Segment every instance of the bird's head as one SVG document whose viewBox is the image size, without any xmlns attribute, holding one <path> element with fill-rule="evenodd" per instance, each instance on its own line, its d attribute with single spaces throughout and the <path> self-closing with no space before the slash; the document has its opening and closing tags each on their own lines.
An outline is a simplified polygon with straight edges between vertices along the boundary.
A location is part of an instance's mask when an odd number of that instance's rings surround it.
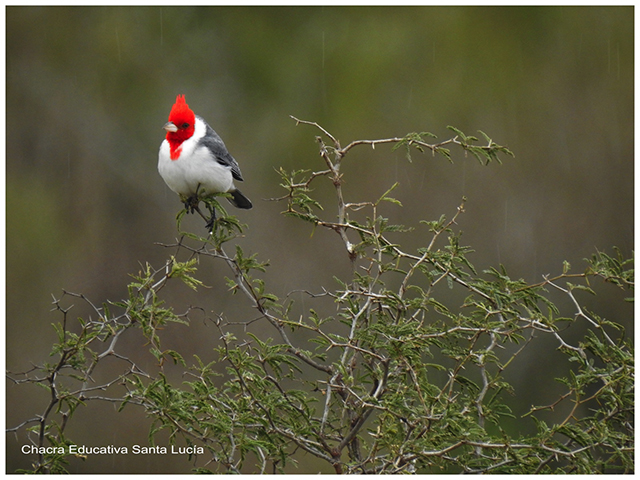
<svg viewBox="0 0 640 480">
<path fill-rule="evenodd" d="M 178 147 L 184 141 L 188 139 L 193 135 L 195 126 L 195 115 L 186 102 L 184 95 L 178 95 L 169 115 L 168 121 L 163 128 L 167 131 L 166 138 L 171 145 L 172 150 Z"/>
</svg>

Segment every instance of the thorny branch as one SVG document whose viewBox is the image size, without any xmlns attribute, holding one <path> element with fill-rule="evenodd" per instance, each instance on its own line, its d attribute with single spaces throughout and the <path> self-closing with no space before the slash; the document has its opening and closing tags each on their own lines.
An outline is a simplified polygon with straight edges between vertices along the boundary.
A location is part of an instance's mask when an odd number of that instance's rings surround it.
<svg viewBox="0 0 640 480">
<path fill-rule="evenodd" d="M 263 267 L 237 249 L 231 256 L 222 245 L 235 237 L 231 231 L 239 225 L 222 216 L 208 239 L 185 234 L 173 244 L 160 244 L 176 252 L 158 271 L 148 266 L 129 288 L 129 300 L 112 304 L 122 310 L 115 315 L 108 306 L 98 307 L 83 295 L 66 292 L 52 303 L 61 317 L 54 363 L 7 376 L 15 384 L 35 383 L 45 386 L 50 394 L 43 412 L 6 430 L 14 434 L 35 425 L 34 445 L 65 443 L 65 428 L 76 407 L 89 400 L 142 406 L 154 420 L 152 433 L 169 428 L 171 438 L 206 446 L 209 456 L 203 464 L 228 473 L 244 473 L 248 458 L 255 458 L 259 473 L 282 471 L 295 462 L 298 450 L 329 464 L 335 473 L 393 473 L 436 472 L 444 468 L 469 473 L 589 471 L 589 459 L 602 458 L 599 468 L 629 470 L 633 455 L 632 431 L 633 360 L 617 326 L 585 311 L 571 283 L 596 277 L 633 289 L 633 279 L 617 260 L 606 258 L 590 271 L 545 276 L 541 282 L 529 286 L 495 270 L 492 281 L 477 275 L 453 229 L 464 212 L 464 199 L 451 218 L 427 223 L 430 234 L 426 246 L 413 254 L 389 239 L 390 227 L 377 211 L 393 187 L 377 202 L 347 203 L 344 198 L 341 162 L 357 146 L 401 145 L 448 156 L 447 145 L 459 145 L 467 152 L 493 159 L 497 152 L 511 153 L 489 140 L 487 146 L 473 146 L 473 139 L 456 130 L 454 138 L 429 145 L 419 133 L 400 138 L 352 141 L 345 146 L 319 124 L 291 118 L 319 130 L 319 154 L 325 167 L 300 180 L 285 177 L 287 212 L 338 233 L 353 266 L 354 277 L 334 291 L 323 287 L 321 293 L 301 292 L 335 314 L 324 317 L 314 310 L 294 314 L 293 300 L 279 301 L 250 272 Z M 231 274 L 230 289 L 241 294 L 258 315 L 248 320 L 226 320 L 222 314 L 214 315 L 220 343 L 218 362 L 196 364 L 185 375 L 187 387 L 172 385 L 162 373 L 165 358 L 187 367 L 179 353 L 162 349 L 160 336 L 167 321 L 185 322 L 194 306 L 179 316 L 163 306 L 158 293 L 173 279 L 180 279 L 193 289 L 201 284 L 192 275 L 197 265 L 209 265 L 205 260 L 224 263 Z M 502 392 L 514 393 L 503 376 L 541 336 L 551 336 L 580 372 L 564 381 L 567 390 L 546 406 L 532 406 L 525 418 L 570 407 L 552 427 L 538 421 L 538 435 L 512 439 L 499 423 L 511 413 Z M 579 341 L 562 328 L 556 307 L 543 297 L 549 286 L 567 296 L 576 310 L 573 321 L 582 321 L 596 333 Z M 125 353 L 121 340 L 139 327 L 158 363 L 158 372 L 145 371 Z M 334 220 L 323 219 L 311 212 L 316 204 L 308 195 L 311 183 L 325 177 L 334 185 L 336 205 Z M 106 357 L 116 358 L 124 368 L 107 382 L 96 383 L 92 373 Z M 62 298 L 80 299 L 92 315 L 72 328 Z M 466 292 L 464 303 L 455 309 L 438 299 L 443 284 Z M 33 466 L 36 472 L 61 471 L 56 459 L 42 453 Z M 255 322 L 266 322 L 278 340 L 246 332 Z M 349 217 L 349 213 L 370 208 L 370 221 L 359 223 Z M 246 336 L 237 339 L 227 327 L 244 324 Z M 489 435 L 489 424 L 499 428 L 500 436 Z M 305 347 L 310 336 L 316 349 Z M 187 254 L 186 263 L 175 260 Z M 552 313 L 544 314 L 541 303 Z"/>
</svg>

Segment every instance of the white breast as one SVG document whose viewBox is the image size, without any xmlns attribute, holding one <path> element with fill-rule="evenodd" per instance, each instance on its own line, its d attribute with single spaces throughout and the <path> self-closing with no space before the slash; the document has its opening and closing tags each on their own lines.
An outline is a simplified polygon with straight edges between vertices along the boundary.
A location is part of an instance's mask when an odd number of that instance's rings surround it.
<svg viewBox="0 0 640 480">
<path fill-rule="evenodd" d="M 198 140 L 205 134 L 205 125 L 197 118 L 194 135 L 183 143 L 180 155 L 176 160 L 171 160 L 169 142 L 165 139 L 161 145 L 159 154 L 158 171 L 171 190 L 181 195 L 188 196 L 195 193 L 208 194 L 227 192 L 234 189 L 232 174 L 230 167 L 219 164 L 207 148 L 198 145 Z"/>
</svg>

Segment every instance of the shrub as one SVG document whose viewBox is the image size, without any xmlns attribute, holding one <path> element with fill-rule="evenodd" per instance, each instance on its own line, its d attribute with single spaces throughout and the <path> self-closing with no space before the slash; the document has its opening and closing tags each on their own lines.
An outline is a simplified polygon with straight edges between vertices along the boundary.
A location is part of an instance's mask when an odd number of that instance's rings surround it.
<svg viewBox="0 0 640 480">
<path fill-rule="evenodd" d="M 464 209 L 464 198 L 453 217 L 420 222 L 429 235 L 421 248 L 409 252 L 394 240 L 410 229 L 381 216 L 378 207 L 384 202 L 400 203 L 391 196 L 396 184 L 377 200 L 355 204 L 344 202 L 341 162 L 354 148 L 389 144 L 408 153 L 418 150 L 450 159 L 449 147 L 461 148 L 486 164 L 512 153 L 482 133 L 485 143 L 452 127 L 454 138 L 433 144 L 429 132 L 373 141 L 355 141 L 344 147 L 319 124 L 294 119 L 316 129 L 323 171 L 280 171 L 286 215 L 336 232 L 354 266 L 352 279 L 336 279 L 336 287 L 306 294 L 313 299 L 333 302 L 336 314 L 324 317 L 313 308 L 294 316 L 292 299 L 276 297 L 256 272 L 271 274 L 266 263 L 245 254 L 235 240 L 245 227 L 213 198 L 204 200 L 219 213 L 212 236 L 204 237 L 180 230 L 183 211 L 178 215 L 179 241 L 168 247 L 177 252 L 158 269 L 148 265 L 128 287 L 128 299 L 96 306 L 82 294 L 65 293 L 53 302 L 61 319 L 55 327 L 59 338 L 52 351 L 53 361 L 21 374 L 8 374 L 15 383 L 37 383 L 49 392 L 44 412 L 8 431 L 25 433 L 39 449 L 33 472 L 64 473 L 73 442 L 64 432 L 75 411 L 90 401 L 111 401 L 121 408 L 141 407 L 152 420 L 150 444 L 160 431 L 168 431 L 170 441 L 203 459 L 196 471 L 227 473 L 311 472 L 298 462 L 312 456 L 337 473 L 572 473 L 633 472 L 633 350 L 622 326 L 582 307 L 580 295 L 591 294 L 601 281 L 632 291 L 634 282 L 631 262 L 618 253 L 595 252 L 581 272 L 573 272 L 567 262 L 535 285 L 509 276 L 504 266 L 478 272 L 467 257 L 471 247 L 463 245 L 455 226 Z M 196 290 L 203 285 L 195 273 L 215 262 L 228 266 L 230 292 L 241 295 L 259 314 L 249 321 L 216 316 L 210 320 L 220 332 L 217 360 L 208 363 L 162 347 L 161 328 L 169 322 L 188 323 L 190 311 L 180 315 L 164 303 L 162 289 L 170 282 L 181 281 Z M 523 416 L 514 416 L 509 399 L 519 395 L 505 377 L 523 351 L 539 348 L 540 339 L 549 337 L 565 358 L 568 374 L 558 379 L 564 390 L 551 404 L 534 406 Z M 159 367 L 156 373 L 146 371 L 120 350 L 120 340 L 134 330 L 141 330 Z M 333 220 L 313 195 L 312 186 L 326 180 L 334 186 L 336 202 Z M 106 357 L 117 358 L 125 370 L 105 383 L 96 384 L 91 373 Z M 231 333 L 231 323 L 269 322 L 274 337 Z M 93 309 L 95 318 L 70 320 L 68 299 L 80 299 Z M 175 385 L 162 371 L 167 360 L 185 369 L 186 381 Z M 570 300 L 575 310 L 562 315 L 549 292 L 558 292 Z M 522 422 L 535 422 L 535 434 L 520 434 Z M 462 303 L 452 303 L 448 289 L 463 293 Z M 550 423 L 543 414 L 556 410 L 566 411 Z M 366 220 L 354 221 L 354 211 L 366 212 Z"/>
</svg>

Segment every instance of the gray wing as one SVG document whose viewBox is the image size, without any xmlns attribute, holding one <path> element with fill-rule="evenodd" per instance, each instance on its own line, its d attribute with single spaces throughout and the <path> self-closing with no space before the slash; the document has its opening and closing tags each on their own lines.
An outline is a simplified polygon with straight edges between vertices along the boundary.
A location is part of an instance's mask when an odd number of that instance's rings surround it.
<svg viewBox="0 0 640 480">
<path fill-rule="evenodd" d="M 228 151 L 224 143 L 220 137 L 204 120 L 200 118 L 206 126 L 206 133 L 204 137 L 200 139 L 199 143 L 209 149 L 215 156 L 217 161 L 222 165 L 230 167 L 233 178 L 239 181 L 243 181 L 242 175 L 238 164 Z"/>
</svg>

